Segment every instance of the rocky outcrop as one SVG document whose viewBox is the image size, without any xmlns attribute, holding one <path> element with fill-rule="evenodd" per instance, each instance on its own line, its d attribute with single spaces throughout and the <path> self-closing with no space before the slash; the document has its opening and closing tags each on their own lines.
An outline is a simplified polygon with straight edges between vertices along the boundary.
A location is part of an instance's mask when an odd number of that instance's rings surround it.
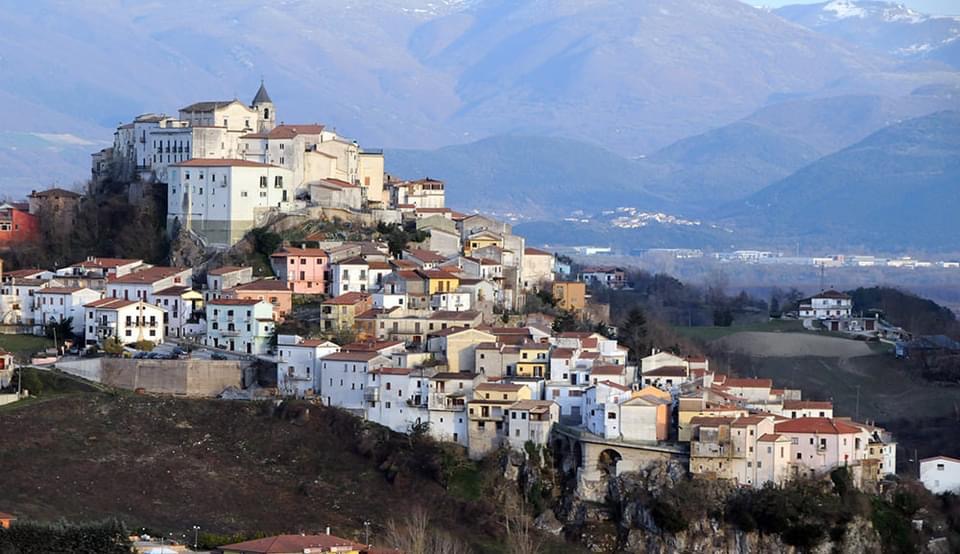
<svg viewBox="0 0 960 554">
<path fill-rule="evenodd" d="M 665 554 L 700 553 L 758 554 L 763 553 L 796 554 L 807 552 L 818 554 L 838 553 L 847 554 L 881 552 L 879 536 L 869 521 L 856 517 L 846 525 L 841 536 L 829 537 L 811 549 L 801 550 L 784 542 L 780 536 L 764 534 L 757 531 L 745 532 L 722 520 L 727 497 L 737 492 L 733 486 L 721 482 L 691 481 L 683 464 L 676 461 L 651 463 L 637 471 L 606 477 L 598 481 L 585 481 L 578 470 L 574 452 L 554 449 L 539 453 L 521 452 L 505 453 L 502 459 L 503 476 L 517 483 L 519 491 L 537 507 L 537 498 L 543 501 L 535 521 L 537 527 L 547 533 L 564 536 L 594 552 L 625 552 Z"/>
</svg>

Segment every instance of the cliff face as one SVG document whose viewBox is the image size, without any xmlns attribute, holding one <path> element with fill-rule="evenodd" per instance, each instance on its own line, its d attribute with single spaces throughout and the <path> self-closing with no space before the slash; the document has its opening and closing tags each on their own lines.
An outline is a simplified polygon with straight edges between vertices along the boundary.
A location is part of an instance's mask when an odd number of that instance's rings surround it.
<svg viewBox="0 0 960 554">
<path fill-rule="evenodd" d="M 624 552 L 665 554 L 698 553 L 756 554 L 765 553 L 790 554 L 833 554 L 878 553 L 882 551 L 879 536 L 869 521 L 856 517 L 848 522 L 841 533 L 832 532 L 812 548 L 802 549 L 785 543 L 781 537 L 754 531 L 746 532 L 725 521 L 725 500 L 737 490 L 724 483 L 689 480 L 684 467 L 676 461 L 652 463 L 639 471 L 607 476 L 598 481 L 588 482 L 577 477 L 577 460 L 564 458 L 570 454 L 549 451 L 540 456 L 513 454 L 503 460 L 504 476 L 515 481 L 526 498 L 542 510 L 535 523 L 542 530 L 579 543 L 594 552 Z"/>
</svg>

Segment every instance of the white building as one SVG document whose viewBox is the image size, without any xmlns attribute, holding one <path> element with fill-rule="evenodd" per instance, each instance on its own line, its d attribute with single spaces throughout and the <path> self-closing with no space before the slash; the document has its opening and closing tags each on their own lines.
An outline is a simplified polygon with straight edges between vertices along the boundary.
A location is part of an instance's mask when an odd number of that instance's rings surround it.
<svg viewBox="0 0 960 554">
<path fill-rule="evenodd" d="M 261 355 L 267 353 L 270 347 L 269 342 L 274 329 L 273 308 L 269 302 L 259 300 L 231 299 L 222 298 L 213 300 L 206 305 L 206 319 L 207 329 L 204 341 L 205 345 L 234 352 L 255 355 Z"/>
<path fill-rule="evenodd" d="M 213 299 L 222 298 L 224 290 L 231 289 L 239 285 L 249 283 L 254 280 L 252 267 L 228 266 L 224 266 L 207 271 L 206 286 L 204 293 L 204 301 L 207 302 Z"/>
<path fill-rule="evenodd" d="M 526 247 L 523 252 L 521 276 L 521 284 L 524 289 L 539 289 L 544 285 L 554 282 L 554 267 L 555 259 L 552 253 L 534 248 Z"/>
<path fill-rule="evenodd" d="M 804 319 L 815 319 L 819 320 L 834 319 L 843 319 L 851 317 L 852 305 L 852 300 L 850 296 L 834 290 L 828 290 L 813 296 L 806 301 L 802 301 L 800 305 L 799 312 L 800 317 Z"/>
<path fill-rule="evenodd" d="M 168 205 L 167 228 L 170 233 L 181 227 L 194 231 L 209 243 L 231 245 L 236 243 L 268 213 L 276 210 L 283 211 L 292 208 L 295 186 L 292 173 L 289 169 L 263 163 L 239 159 L 194 159 L 173 165 L 168 172 Z"/>
<path fill-rule="evenodd" d="M 429 416 L 426 407 L 426 398 L 428 394 L 429 378 L 424 375 L 419 375 L 415 369 L 399 367 L 381 367 L 368 370 L 364 397 L 367 402 L 365 409 L 366 418 L 398 432 L 408 433 L 414 425 L 427 423 Z"/>
<path fill-rule="evenodd" d="M 188 286 L 179 285 L 160 290 L 152 294 L 153 303 L 164 310 L 163 328 L 165 336 L 173 338 L 182 338 L 192 334 L 202 333 L 203 329 L 198 318 L 191 323 L 195 311 L 200 310 L 202 305 L 202 295 Z"/>
<path fill-rule="evenodd" d="M 333 297 L 341 295 L 348 292 L 367 292 L 370 287 L 368 271 L 369 272 L 368 262 L 360 257 L 353 257 L 331 265 L 332 283 L 330 293 Z"/>
<path fill-rule="evenodd" d="M 46 287 L 36 291 L 37 311 L 36 324 L 45 325 L 54 322 L 62 322 L 72 317 L 72 332 L 79 336 L 83 335 L 85 330 L 84 320 L 85 312 L 84 307 L 85 305 L 101 298 L 101 293 L 85 287 Z"/>
<path fill-rule="evenodd" d="M 547 400 L 521 400 L 509 406 L 505 416 L 507 438 L 510 447 L 519 451 L 523 451 L 527 442 L 540 446 L 544 446 L 548 443 L 550 432 L 554 423 L 558 423 L 560 416 L 560 407 L 554 402 Z"/>
<path fill-rule="evenodd" d="M 373 389 L 365 396 L 365 387 L 368 381 L 367 375 L 371 370 L 392 366 L 391 359 L 375 351 L 369 352 L 352 352 L 348 351 L 332 353 L 321 358 L 321 375 L 320 392 L 326 405 L 340 407 L 352 410 L 364 410 L 369 402 L 379 401 L 379 389 Z"/>
<path fill-rule="evenodd" d="M 445 311 L 466 311 L 472 309 L 471 294 L 468 292 L 444 292 L 431 295 L 430 302 L 430 306 L 431 310 L 436 311 L 440 310 Z"/>
<path fill-rule="evenodd" d="M 108 281 L 106 293 L 107 297 L 129 300 L 140 299 L 156 304 L 156 293 L 172 287 L 189 287 L 192 282 L 192 269 L 188 268 L 168 267 L 157 266 L 132 273 Z"/>
<path fill-rule="evenodd" d="M 393 182 L 386 185 L 390 196 L 390 203 L 391 207 L 432 208 L 445 208 L 445 185 L 443 181 L 426 178 L 421 180 Z"/>
<path fill-rule="evenodd" d="M 940 494 L 949 492 L 960 493 L 960 459 L 940 455 L 920 460 L 920 480 L 926 488 L 935 494 Z"/>
<path fill-rule="evenodd" d="M 90 345 L 97 345 L 102 348 L 110 339 L 115 338 L 125 345 L 141 341 L 148 341 L 158 345 L 164 341 L 164 322 L 165 310 L 142 300 L 126 300 L 108 297 L 84 305 L 85 344 Z"/>
<path fill-rule="evenodd" d="M 277 356 L 277 377 L 278 389 L 282 395 L 289 396 L 302 397 L 316 394 L 320 389 L 321 368 L 320 359 L 341 350 L 334 342 L 314 339 L 306 339 L 297 335 L 278 335 Z"/>
</svg>

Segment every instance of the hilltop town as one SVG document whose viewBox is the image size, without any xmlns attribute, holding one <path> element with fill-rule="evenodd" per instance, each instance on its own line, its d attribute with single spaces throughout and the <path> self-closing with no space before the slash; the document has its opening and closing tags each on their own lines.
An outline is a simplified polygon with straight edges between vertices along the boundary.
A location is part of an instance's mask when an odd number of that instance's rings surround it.
<svg viewBox="0 0 960 554">
<path fill-rule="evenodd" d="M 148 113 L 116 128 L 113 146 L 94 153 L 89 195 L 113 183 L 129 183 L 126 193 L 133 205 L 159 187 L 166 196 L 166 232 L 171 240 L 191 243 L 202 252 L 195 265 L 165 266 L 134 259 L 95 256 L 53 267 L 0 270 L 0 319 L 5 331 L 37 336 L 55 330 L 56 350 L 28 361 L 107 386 L 151 394 L 249 400 L 302 400 L 337 409 L 400 433 L 422 434 L 459 447 L 474 461 L 505 451 L 524 456 L 574 445 L 580 496 L 601 501 L 592 484 L 657 463 L 680 463 L 693 478 L 756 489 L 807 479 L 827 479 L 838 469 L 847 469 L 856 488 L 873 492 L 897 470 L 896 438 L 873 422 L 835 416 L 832 403 L 766 379 L 741 377 L 721 370 L 706 356 L 632 338 L 645 333 L 642 321 L 611 327 L 609 306 L 594 301 L 591 291 L 626 286 L 622 268 L 573 268 L 567 259 L 529 245 L 507 223 L 482 214 L 447 208 L 442 176 L 396 176 L 385 173 L 383 151 L 367 149 L 321 124 L 285 124 L 262 82 L 251 101 L 203 101 L 181 108 L 176 117 Z M 53 219 L 66 231 L 74 225 L 83 195 L 55 188 L 31 194 L 28 203 L 0 205 L 0 245 L 34 241 L 42 218 Z M 269 274 L 250 265 L 220 263 L 253 234 L 286 221 L 319 221 L 371 230 L 366 238 L 348 241 L 333 231 L 316 231 L 297 240 L 280 240 L 269 254 Z M 810 327 L 875 336 L 890 332 L 873 318 L 852 315 L 849 296 L 827 290 L 801 303 L 798 315 Z M 365 546 L 331 536 L 300 547 L 359 553 Z M 13 380 L 13 356 L 0 356 L 0 385 Z M 224 548 L 224 552 L 259 552 L 260 543 Z M 543 310 L 528 310 L 533 298 Z"/>
</svg>

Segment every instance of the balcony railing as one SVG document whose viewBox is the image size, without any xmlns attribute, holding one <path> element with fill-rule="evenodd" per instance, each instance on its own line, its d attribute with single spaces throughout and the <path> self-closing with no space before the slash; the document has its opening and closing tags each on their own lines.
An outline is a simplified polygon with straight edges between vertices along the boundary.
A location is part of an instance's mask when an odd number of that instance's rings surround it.
<svg viewBox="0 0 960 554">
<path fill-rule="evenodd" d="M 363 397 L 365 402 L 376 402 L 380 400 L 380 392 L 379 387 L 371 388 L 364 388 Z"/>
</svg>

